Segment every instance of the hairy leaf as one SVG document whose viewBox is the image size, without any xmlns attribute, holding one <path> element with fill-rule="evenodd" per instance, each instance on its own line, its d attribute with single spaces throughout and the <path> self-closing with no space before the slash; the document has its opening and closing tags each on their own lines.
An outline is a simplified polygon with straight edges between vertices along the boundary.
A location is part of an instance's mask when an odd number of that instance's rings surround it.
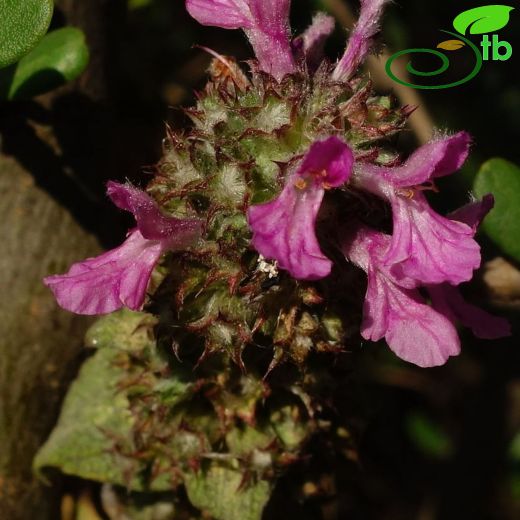
<svg viewBox="0 0 520 520">
<path fill-rule="evenodd" d="M 196 474 L 187 475 L 185 481 L 186 488 L 189 499 L 197 508 L 207 512 L 218 520 L 260 520 L 265 505 L 269 499 L 271 488 L 270 484 L 263 480 L 244 483 L 242 472 L 213 463 L 209 467 Z"/>
<path fill-rule="evenodd" d="M 109 349 L 99 351 L 83 365 L 77 380 L 73 384 L 66 398 L 58 424 L 51 435 L 34 460 L 34 469 L 39 472 L 46 467 L 57 468 L 64 473 L 81 477 L 87 479 L 124 485 L 129 484 L 125 469 L 129 476 L 136 469 L 112 450 L 117 442 L 123 444 L 129 451 L 133 447 L 127 442 L 131 437 L 133 419 L 128 409 L 128 401 L 125 395 L 116 391 L 114 384 L 119 378 L 120 369 L 114 366 L 114 351 Z"/>
<path fill-rule="evenodd" d="M 141 490 L 143 486 L 137 473 L 139 469 L 138 464 L 130 458 L 122 456 L 120 453 L 133 450 L 132 435 L 134 420 L 129 409 L 128 397 L 116 387 L 124 371 L 117 363 L 117 356 L 123 350 L 131 350 L 148 342 L 145 330 L 139 328 L 146 314 L 126 312 L 114 314 L 98 322 L 89 333 L 89 344 L 99 347 L 98 352 L 84 363 L 78 376 L 67 394 L 57 426 L 34 460 L 34 468 L 40 475 L 45 467 L 54 467 L 66 474 L 78 476 L 86 479 L 112 483 L 131 487 L 132 489 Z M 133 343 L 128 343 L 127 338 L 133 336 Z"/>
</svg>

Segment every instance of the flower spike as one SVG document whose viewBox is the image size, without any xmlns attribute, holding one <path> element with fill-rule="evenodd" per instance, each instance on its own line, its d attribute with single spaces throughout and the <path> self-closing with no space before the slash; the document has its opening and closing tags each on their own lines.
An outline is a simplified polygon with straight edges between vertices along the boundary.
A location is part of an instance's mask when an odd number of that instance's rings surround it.
<svg viewBox="0 0 520 520">
<path fill-rule="evenodd" d="M 179 251 L 162 261 L 160 271 L 168 276 L 146 310 L 160 313 L 165 325 L 179 331 L 179 344 L 185 340 L 206 346 L 204 356 L 212 352 L 224 352 L 243 368 L 241 354 L 250 343 L 273 344 L 275 360 L 290 359 L 302 367 L 311 351 L 340 351 L 350 335 L 350 317 L 361 304 L 357 288 L 366 286 L 360 334 L 367 340 L 379 341 L 384 337 L 392 350 L 403 359 L 424 367 L 441 365 L 461 350 L 456 328 L 461 323 L 483 338 L 497 338 L 510 334 L 509 324 L 464 300 L 458 286 L 470 280 L 481 263 L 480 248 L 475 238 L 479 224 L 494 204 L 491 194 L 448 215 L 438 213 L 429 205 L 426 190 L 436 191 L 435 180 L 460 170 L 468 156 L 472 140 L 466 132 L 437 136 L 400 162 L 386 138 L 401 131 L 411 109 L 396 107 L 374 92 L 371 81 L 358 70 L 373 45 L 387 0 L 361 0 L 360 18 L 351 33 L 344 55 L 334 67 L 324 55 L 324 43 L 334 28 L 334 19 L 322 13 L 315 14 L 311 26 L 293 40 L 289 24 L 290 0 L 184 0 L 190 14 L 203 25 L 244 30 L 258 58 L 250 63 L 250 77 L 241 71 L 236 61 L 207 49 L 214 56 L 207 86 L 198 92 L 196 105 L 184 111 L 193 124 L 177 131 L 169 129 L 162 159 L 154 169 L 153 190 L 161 195 L 157 202 L 143 191 L 128 184 L 108 182 L 107 193 L 117 207 L 133 214 L 136 224 L 119 247 L 73 265 L 67 273 L 47 277 L 45 281 L 62 307 L 80 314 L 106 314 L 124 306 L 136 310 L 142 308 L 153 269 L 167 251 Z M 345 257 L 362 270 L 346 265 Z"/>
</svg>

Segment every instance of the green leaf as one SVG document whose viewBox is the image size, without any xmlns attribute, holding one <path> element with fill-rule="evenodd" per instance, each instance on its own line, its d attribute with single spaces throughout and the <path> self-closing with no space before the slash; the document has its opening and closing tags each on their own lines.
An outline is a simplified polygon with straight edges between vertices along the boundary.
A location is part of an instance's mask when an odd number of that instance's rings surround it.
<svg viewBox="0 0 520 520">
<path fill-rule="evenodd" d="M 132 435 L 134 420 L 129 409 L 129 403 L 126 394 L 118 390 L 117 385 L 125 370 L 117 364 L 118 354 L 123 350 L 130 350 L 149 343 L 145 330 L 138 328 L 147 315 L 124 311 L 100 320 L 89 333 L 89 342 L 101 347 L 93 356 L 84 363 L 77 378 L 73 383 L 66 397 L 58 423 L 47 441 L 35 457 L 33 465 L 35 471 L 41 475 L 44 468 L 54 467 L 66 474 L 78 476 L 86 479 L 129 486 L 133 489 L 142 490 L 143 486 L 136 473 L 139 469 L 138 464 L 131 459 L 120 455 L 114 448 L 117 443 L 121 449 L 132 450 Z M 122 341 L 128 331 L 132 331 L 134 338 L 133 343 Z"/>
<path fill-rule="evenodd" d="M 88 64 L 89 54 L 84 35 L 78 28 L 66 27 L 47 34 L 36 47 L 20 60 L 17 64 L 0 71 L 0 98 L 11 100 L 32 97 L 54 89 L 79 76 L 84 70 Z"/>
<path fill-rule="evenodd" d="M 97 320 L 88 330 L 85 337 L 85 342 L 88 347 L 100 349 L 110 348 L 135 352 L 143 348 L 149 341 L 143 334 L 143 329 L 139 329 L 149 315 L 142 313 L 123 310 L 122 311 L 111 313 Z"/>
<path fill-rule="evenodd" d="M 240 383 L 231 393 L 227 387 L 219 387 L 220 363 L 207 365 L 204 380 L 201 372 L 195 373 L 189 363 L 178 362 L 175 357 L 156 345 L 151 329 L 158 323 L 153 316 L 124 310 L 101 318 L 89 331 L 86 338 L 87 345 L 98 350 L 85 363 L 69 390 L 57 425 L 35 458 L 34 469 L 41 475 L 47 467 L 85 479 L 116 484 L 134 492 L 168 492 L 183 484 L 193 505 L 218 520 L 259 520 L 274 484 L 273 476 L 260 478 L 275 462 L 276 457 L 282 454 L 298 453 L 313 429 L 309 424 L 300 392 L 272 397 L 265 403 L 265 386 L 255 377 L 236 374 Z M 257 409 L 260 402 L 266 407 L 260 414 Z M 226 411 L 226 426 L 222 421 L 222 410 Z"/>
<path fill-rule="evenodd" d="M 474 190 L 477 196 L 481 197 L 489 192 L 495 196 L 495 207 L 483 221 L 482 228 L 491 239 L 506 253 L 520 262 L 520 168 L 514 164 L 503 159 L 496 158 L 488 161 L 482 166 L 475 179 Z"/>
<path fill-rule="evenodd" d="M 268 482 L 261 480 L 254 482 L 243 482 L 243 473 L 237 470 L 212 463 L 209 467 L 194 474 L 185 474 L 185 485 L 189 499 L 195 507 L 207 512 L 218 520 L 260 520 L 265 506 L 270 496 L 271 486 Z"/>
<path fill-rule="evenodd" d="M 0 0 L 0 68 L 5 67 L 17 61 L 31 50 L 45 34 L 49 26 L 53 11 L 53 0 Z"/>
<path fill-rule="evenodd" d="M 510 445 L 509 452 L 509 458 L 513 461 L 517 463 L 520 463 L 520 432 L 518 432 L 513 439 Z"/>
<path fill-rule="evenodd" d="M 484 34 L 494 32 L 499 30 L 507 25 L 509 21 L 510 13 L 514 8 L 509 6 L 501 5 L 489 5 L 475 8 L 465 11 L 460 14 L 454 19 L 453 26 L 460 34 L 465 34 L 468 29 L 470 34 Z"/>
<path fill-rule="evenodd" d="M 64 473 L 92 480 L 127 485 L 128 481 L 125 470 L 130 474 L 135 469 L 129 463 L 114 452 L 114 446 L 117 441 L 131 438 L 133 419 L 128 408 L 128 401 L 125 395 L 116 391 L 114 384 L 120 377 L 120 370 L 115 365 L 114 349 L 99 350 L 95 355 L 84 363 L 77 379 L 72 385 L 64 403 L 61 415 L 55 429 L 34 460 L 34 470 L 41 474 L 43 468 L 50 467 L 57 468 Z"/>
</svg>

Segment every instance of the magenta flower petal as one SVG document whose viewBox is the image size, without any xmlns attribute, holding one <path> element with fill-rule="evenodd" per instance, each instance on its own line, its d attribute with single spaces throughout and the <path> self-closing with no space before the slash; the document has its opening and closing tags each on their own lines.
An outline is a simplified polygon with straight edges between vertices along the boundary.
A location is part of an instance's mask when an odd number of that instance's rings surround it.
<svg viewBox="0 0 520 520">
<path fill-rule="evenodd" d="M 460 169 L 467 158 L 471 141 L 470 135 L 464 131 L 451 136 L 433 141 L 422 146 L 413 153 L 403 165 L 396 167 L 365 166 L 367 170 L 373 175 L 387 180 L 395 188 L 413 187 L 442 176 L 448 175 Z"/>
<path fill-rule="evenodd" d="M 382 15 L 383 9 L 388 0 L 361 0 L 361 9 L 358 21 L 351 33 L 345 53 L 339 62 L 333 74 L 333 78 L 337 80 L 348 80 L 357 70 L 370 50 L 372 45 L 374 36 L 380 31 L 379 22 Z"/>
<path fill-rule="evenodd" d="M 44 283 L 52 290 L 60 306 L 74 313 L 92 315 L 109 313 L 124 306 L 137 311 L 142 305 L 152 270 L 163 253 L 168 250 L 179 250 L 191 245 L 202 233 L 202 221 L 198 219 L 180 219 L 166 216 L 161 213 L 155 201 L 144 192 L 130 185 L 109 182 L 106 190 L 116 206 L 132 213 L 136 219 L 139 228 L 130 232 L 125 242 L 120 246 L 97 257 L 88 259 L 73 265 L 67 274 L 50 276 L 44 279 Z"/>
<path fill-rule="evenodd" d="M 322 141 L 317 141 L 310 148 L 296 173 L 291 176 L 280 195 L 270 202 L 250 207 L 248 211 L 249 224 L 253 232 L 252 244 L 258 252 L 267 258 L 275 259 L 280 267 L 288 271 L 294 278 L 310 280 L 323 278 L 331 272 L 332 263 L 321 251 L 315 232 L 316 219 L 323 199 L 326 188 L 339 186 L 345 183 L 351 174 L 354 158 L 351 150 L 345 142 L 335 136 Z"/>
<path fill-rule="evenodd" d="M 384 257 L 386 264 L 392 266 L 396 275 L 412 278 L 424 284 L 435 284 L 446 282 L 456 285 L 472 278 L 474 270 L 480 266 L 481 258 L 479 245 L 474 239 L 474 230 L 464 223 L 443 217 L 432 210 L 422 193 L 416 193 L 412 200 L 396 195 L 391 199 L 394 226 L 391 244 Z"/>
<path fill-rule="evenodd" d="M 364 315 L 361 331 L 362 336 L 366 339 L 376 341 L 384 337 L 392 351 L 402 359 L 422 367 L 438 366 L 444 364 L 450 356 L 454 356 L 460 354 L 460 342 L 456 330 L 450 321 L 430 307 L 425 304 L 418 291 L 400 287 L 378 272 L 369 269 L 368 276 L 368 285 L 364 308 Z"/>
<path fill-rule="evenodd" d="M 410 289 L 402 286 L 400 280 L 396 279 L 383 263 L 382 256 L 390 243 L 391 237 L 362 227 L 354 239 L 346 242 L 343 247 L 346 257 L 367 272 L 368 283 L 363 310 L 363 318 L 361 333 L 365 339 L 375 341 L 385 338 L 390 348 L 401 358 L 422 367 L 429 367 L 441 365 L 451 356 L 457 355 L 460 351 L 460 343 L 456 330 L 451 322 L 426 304 L 417 289 Z"/>
<path fill-rule="evenodd" d="M 430 179 L 436 178 L 452 174 L 460 169 L 463 165 L 468 157 L 472 141 L 471 136 L 466 132 L 462 131 L 452 135 L 441 139 L 435 140 L 430 144 L 432 157 L 437 159 L 434 170 L 432 172 Z M 428 144 L 423 146 L 428 147 Z"/>
<path fill-rule="evenodd" d="M 349 178 L 352 172 L 354 160 L 354 156 L 352 150 L 340 137 L 332 136 L 321 141 L 317 141 L 312 144 L 297 172 L 297 176 L 308 179 L 312 183 L 329 187 L 337 187 L 343 185 Z"/>
<path fill-rule="evenodd" d="M 244 29 L 253 47 L 261 68 L 279 80 L 285 75 L 294 72 L 295 66 L 290 43 L 289 15 L 290 5 L 290 0 L 186 0 L 186 6 L 188 11 L 200 24 L 221 27 L 229 29 Z"/>
<path fill-rule="evenodd" d="M 453 322 L 459 322 L 463 325 L 471 329 L 476 337 L 484 339 L 497 339 L 511 335 L 511 328 L 509 322 L 504 318 L 495 316 L 465 301 L 458 288 L 445 284 L 429 286 L 428 291 L 432 300 L 432 305 L 436 311 L 440 313 Z"/>
<path fill-rule="evenodd" d="M 144 238 L 152 240 L 165 240 L 169 249 L 181 249 L 188 246 L 201 234 L 203 222 L 199 219 L 182 219 L 166 216 L 161 213 L 155 201 L 145 192 L 129 184 L 122 184 L 111 181 L 107 182 L 107 193 L 116 206 L 133 214 L 136 220 L 139 229 Z"/>
<path fill-rule="evenodd" d="M 470 280 L 474 270 L 480 266 L 480 248 L 474 239 L 475 229 L 462 222 L 442 217 L 430 208 L 426 199 L 417 185 L 451 173 L 461 166 L 465 160 L 469 150 L 470 138 L 467 133 L 461 132 L 450 137 L 437 140 L 423 146 L 410 157 L 401 167 L 385 167 L 360 164 L 356 170 L 355 180 L 360 186 L 385 199 L 391 204 L 393 215 L 393 230 L 392 241 L 385 256 L 385 262 L 393 268 L 395 275 L 414 279 L 425 284 L 435 284 L 448 282 L 454 285 Z"/>
<path fill-rule="evenodd" d="M 287 270 L 295 278 L 308 280 L 319 279 L 329 275 L 333 263 L 322 253 L 314 231 L 316 219 L 324 194 L 324 188 L 313 185 L 308 189 L 299 193 L 290 180 L 279 196 L 271 202 L 250 207 L 248 213 L 249 223 L 253 233 L 252 243 L 257 251 L 267 258 L 276 259 L 280 268 Z"/>
<path fill-rule="evenodd" d="M 312 23 L 298 39 L 302 41 L 302 49 L 308 66 L 311 71 L 316 70 L 323 59 L 325 43 L 327 39 L 333 31 L 335 27 L 335 22 L 334 18 L 323 13 L 317 13 L 314 17 Z"/>
<path fill-rule="evenodd" d="M 450 219 L 465 223 L 472 228 L 475 232 L 482 221 L 489 212 L 493 209 L 495 201 L 492 194 L 488 194 L 483 197 L 481 201 L 476 201 L 469 203 L 453 212 L 449 216 Z"/>
<path fill-rule="evenodd" d="M 125 306 L 134 310 L 140 309 L 144 301 L 146 290 L 153 268 L 164 251 L 164 247 L 160 241 L 151 241 L 144 238 L 138 230 L 133 230 L 122 245 L 97 257 L 88 259 L 73 265 L 67 274 L 45 277 L 44 282 L 52 291 L 61 307 L 74 313 L 88 315 L 107 314 Z"/>
<path fill-rule="evenodd" d="M 186 0 L 186 7 L 190 15 L 203 25 L 216 26 L 228 29 L 251 29 L 255 26 L 250 7 L 250 0 Z"/>
</svg>

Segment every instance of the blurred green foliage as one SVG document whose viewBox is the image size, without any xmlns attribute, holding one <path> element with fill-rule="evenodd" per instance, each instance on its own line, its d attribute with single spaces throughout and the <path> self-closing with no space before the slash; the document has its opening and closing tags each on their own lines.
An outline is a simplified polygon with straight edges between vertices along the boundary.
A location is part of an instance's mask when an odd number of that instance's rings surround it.
<svg viewBox="0 0 520 520">
<path fill-rule="evenodd" d="M 491 192 L 495 198 L 495 207 L 483 222 L 482 227 L 487 234 L 500 248 L 503 252 L 520 262 L 520 168 L 507 160 L 496 158 L 484 163 L 477 174 L 474 185 L 475 194 L 479 197 Z"/>
<path fill-rule="evenodd" d="M 453 444 L 450 438 L 441 428 L 438 424 L 433 421 L 423 413 L 419 412 L 413 412 L 407 417 L 406 426 L 410 438 L 417 448 L 426 455 L 439 459 L 446 459 L 453 455 Z"/>
</svg>

